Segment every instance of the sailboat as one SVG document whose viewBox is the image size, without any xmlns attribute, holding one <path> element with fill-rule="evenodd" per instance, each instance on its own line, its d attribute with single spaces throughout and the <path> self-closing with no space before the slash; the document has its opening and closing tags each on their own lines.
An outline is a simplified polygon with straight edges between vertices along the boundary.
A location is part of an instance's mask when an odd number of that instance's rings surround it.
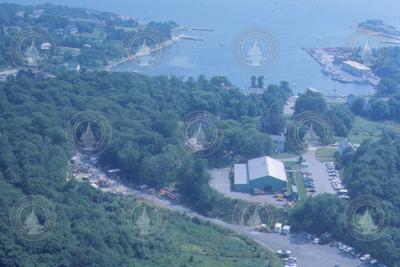
<svg viewBox="0 0 400 267">
<path fill-rule="evenodd" d="M 304 136 L 304 141 L 307 142 L 318 142 L 320 140 L 319 136 L 315 133 L 314 126 L 314 122 L 313 124 L 312 122 L 310 127 Z"/>
<path fill-rule="evenodd" d="M 150 231 L 151 227 L 150 223 L 152 222 L 147 214 L 147 207 L 144 207 L 142 212 L 138 219 L 136 220 L 136 224 L 138 227 L 141 236 L 142 235 L 148 235 Z"/>
<path fill-rule="evenodd" d="M 370 213 L 368 208 L 367 208 L 363 215 L 362 214 L 356 222 L 357 226 L 361 233 L 366 234 L 370 234 L 376 232 L 378 228 L 375 224 Z"/>
<path fill-rule="evenodd" d="M 201 121 L 196 131 L 193 135 L 188 141 L 189 143 L 196 151 L 203 150 L 207 144 L 208 143 L 206 135 L 204 132 Z"/>
<path fill-rule="evenodd" d="M 261 225 L 262 223 L 262 221 L 259 215 L 259 210 L 258 205 L 257 205 L 254 210 L 254 211 L 249 219 L 246 223 L 246 225 L 252 228 L 256 228 L 256 227 Z"/>
<path fill-rule="evenodd" d="M 40 53 L 39 53 L 35 44 L 35 40 L 36 39 L 32 38 L 31 44 L 26 50 L 24 56 L 25 56 L 25 60 L 29 66 L 33 67 L 37 67 L 39 65 L 40 57 Z"/>
<path fill-rule="evenodd" d="M 44 228 L 40 223 L 35 211 L 35 207 L 33 207 L 31 213 L 26 217 L 23 227 L 24 225 L 24 228 L 27 232 L 28 235 L 36 235 L 40 233 L 43 229 Z"/>
<path fill-rule="evenodd" d="M 135 56 L 137 59 L 139 65 L 144 66 L 149 66 L 151 63 L 152 58 L 151 55 L 151 50 L 149 46 L 147 44 L 146 39 L 144 39 L 142 44 L 141 46 L 136 53 Z"/>
<path fill-rule="evenodd" d="M 85 131 L 82 134 L 80 138 L 80 144 L 84 150 L 91 150 L 95 148 L 97 144 L 96 138 L 95 137 L 91 128 L 90 121 Z"/>
<path fill-rule="evenodd" d="M 360 55 L 359 55 L 361 60 L 363 64 L 373 64 L 374 60 L 374 57 L 373 52 L 369 44 L 369 42 L 367 39 L 360 51 Z"/>
<path fill-rule="evenodd" d="M 248 51 L 246 58 L 250 65 L 255 67 L 260 66 L 264 64 L 267 58 L 268 57 L 264 57 L 262 52 L 260 48 L 257 40 L 254 40 L 253 44 Z"/>
</svg>

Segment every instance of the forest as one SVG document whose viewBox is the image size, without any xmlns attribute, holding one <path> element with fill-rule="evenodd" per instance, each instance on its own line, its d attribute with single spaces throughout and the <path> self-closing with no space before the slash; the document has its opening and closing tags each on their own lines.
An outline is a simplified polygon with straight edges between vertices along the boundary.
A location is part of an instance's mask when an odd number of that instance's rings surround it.
<svg viewBox="0 0 400 267">
<path fill-rule="evenodd" d="M 178 78 L 161 76 L 152 78 L 137 74 L 96 72 L 59 72 L 56 78 L 46 79 L 21 72 L 18 76 L 0 84 L 0 142 L 2 148 L 0 152 L 1 210 L 1 266 L 28 266 L 33 262 L 40 262 L 45 266 L 54 266 L 56 262 L 61 266 L 97 266 L 101 264 L 127 266 L 154 266 L 167 263 L 173 266 L 188 266 L 189 261 L 204 266 L 222 261 L 233 266 L 253 266 L 264 260 L 265 255 L 256 245 L 242 238 L 229 241 L 229 250 L 222 230 L 165 210 L 169 222 L 165 234 L 152 241 L 143 243 L 134 241 L 126 233 L 126 226 L 119 219 L 119 215 L 130 200 L 119 199 L 111 195 L 100 193 L 88 185 L 66 180 L 67 163 L 74 153 L 74 149 L 67 141 L 65 129 L 73 116 L 82 111 L 91 110 L 103 114 L 112 125 L 113 133 L 110 147 L 99 156 L 102 164 L 122 169 L 127 183 L 147 183 L 157 188 L 168 185 L 176 186 L 183 200 L 205 214 L 215 212 L 220 205 L 234 205 L 209 190 L 207 167 L 209 159 L 217 159 L 217 163 L 232 159 L 232 153 L 248 157 L 270 153 L 272 145 L 267 134 L 259 130 L 260 120 L 275 104 L 280 108 L 291 93 L 287 84 L 273 85 L 262 96 L 244 96 L 223 77 L 215 77 L 209 80 L 201 77 L 184 81 Z M 20 239 L 10 229 L 8 217 L 12 204 L 24 195 L 42 195 L 52 203 L 57 214 L 57 222 L 53 232 L 48 239 L 32 244 Z M 193 110 L 206 110 L 213 113 L 218 119 L 218 125 L 229 138 L 222 141 L 217 151 L 207 159 L 194 158 L 179 146 L 177 127 L 179 120 Z M 212 250 L 200 255 L 192 252 L 206 247 Z M 152 168 L 154 162 L 163 167 Z M 181 250 L 189 246 L 188 250 Z"/>
<path fill-rule="evenodd" d="M 391 120 L 400 121 L 400 48 L 396 47 L 389 47 L 384 49 L 384 59 L 382 63 L 374 67 L 374 71 L 381 79 L 375 91 L 375 95 L 368 100 L 360 97 L 351 97 L 349 103 L 354 114 L 362 116 L 377 121 Z"/>
</svg>

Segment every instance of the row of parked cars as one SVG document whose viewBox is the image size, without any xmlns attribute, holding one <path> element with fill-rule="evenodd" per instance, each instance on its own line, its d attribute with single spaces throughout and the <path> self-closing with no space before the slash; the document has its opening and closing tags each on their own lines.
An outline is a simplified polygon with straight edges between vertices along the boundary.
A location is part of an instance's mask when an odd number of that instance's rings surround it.
<svg viewBox="0 0 400 267">
<path fill-rule="evenodd" d="M 336 168 L 335 163 L 331 162 L 326 162 L 325 165 L 327 169 L 329 177 L 330 183 L 332 187 L 336 192 L 340 199 L 341 198 L 349 198 L 347 188 L 346 190 L 342 182 L 342 181 L 339 176 L 339 172 Z"/>
<path fill-rule="evenodd" d="M 297 262 L 297 258 L 291 257 L 291 251 L 289 250 L 277 250 L 276 253 L 279 256 L 277 257 L 283 258 L 284 266 L 285 267 L 296 267 L 298 266 Z"/>
<path fill-rule="evenodd" d="M 359 258 L 360 262 L 367 266 L 387 267 L 387 266 L 381 263 L 379 263 L 377 259 L 372 258 L 370 254 L 366 254 L 359 252 L 358 252 L 352 247 L 346 245 L 340 242 L 333 241 L 329 244 L 331 248 L 332 247 L 336 248 L 341 252 L 350 256 L 354 258 Z"/>
<path fill-rule="evenodd" d="M 377 259 L 372 258 L 370 254 L 366 254 L 356 251 L 356 249 L 341 242 L 335 241 L 333 239 L 333 235 L 330 233 L 325 233 L 319 237 L 315 237 L 313 240 L 313 244 L 323 245 L 328 244 L 329 244 L 329 246 L 333 248 L 337 248 L 340 252 L 344 254 L 354 258 L 358 258 L 363 265 L 366 266 L 387 267 L 386 265 L 379 263 Z"/>
<path fill-rule="evenodd" d="M 307 171 L 301 171 L 301 175 L 302 173 L 304 187 L 306 188 L 308 193 L 316 193 L 315 187 L 314 180 L 312 177 L 312 173 Z"/>
</svg>

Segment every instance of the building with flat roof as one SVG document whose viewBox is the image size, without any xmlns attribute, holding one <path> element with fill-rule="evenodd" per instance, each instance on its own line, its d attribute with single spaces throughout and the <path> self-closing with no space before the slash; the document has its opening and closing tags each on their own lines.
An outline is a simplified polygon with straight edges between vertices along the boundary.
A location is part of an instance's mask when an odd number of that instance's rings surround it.
<svg viewBox="0 0 400 267">
<path fill-rule="evenodd" d="M 251 192 L 255 187 L 266 192 L 281 192 L 282 188 L 286 188 L 287 180 L 284 164 L 283 162 L 272 158 L 267 156 L 263 156 L 255 159 L 248 160 L 248 162 L 243 164 L 234 164 L 234 190 L 242 192 Z"/>
<path fill-rule="evenodd" d="M 360 63 L 355 61 L 349 60 L 343 62 L 343 69 L 353 75 L 361 77 L 364 76 L 368 76 L 371 72 L 371 68 Z"/>
</svg>

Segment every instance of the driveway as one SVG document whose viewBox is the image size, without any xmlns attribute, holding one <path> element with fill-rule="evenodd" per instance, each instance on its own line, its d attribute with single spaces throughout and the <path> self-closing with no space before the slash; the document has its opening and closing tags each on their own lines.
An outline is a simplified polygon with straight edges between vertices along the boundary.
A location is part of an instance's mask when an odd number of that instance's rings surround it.
<svg viewBox="0 0 400 267">
<path fill-rule="evenodd" d="M 257 202 L 266 203 L 274 205 L 278 207 L 283 207 L 286 201 L 279 201 L 275 200 L 272 195 L 253 195 L 239 192 L 231 191 L 230 187 L 229 174 L 229 167 L 224 169 L 211 169 L 210 174 L 212 178 L 210 182 L 210 186 L 215 190 L 221 193 L 228 198 L 246 200 L 244 201 Z"/>
</svg>

